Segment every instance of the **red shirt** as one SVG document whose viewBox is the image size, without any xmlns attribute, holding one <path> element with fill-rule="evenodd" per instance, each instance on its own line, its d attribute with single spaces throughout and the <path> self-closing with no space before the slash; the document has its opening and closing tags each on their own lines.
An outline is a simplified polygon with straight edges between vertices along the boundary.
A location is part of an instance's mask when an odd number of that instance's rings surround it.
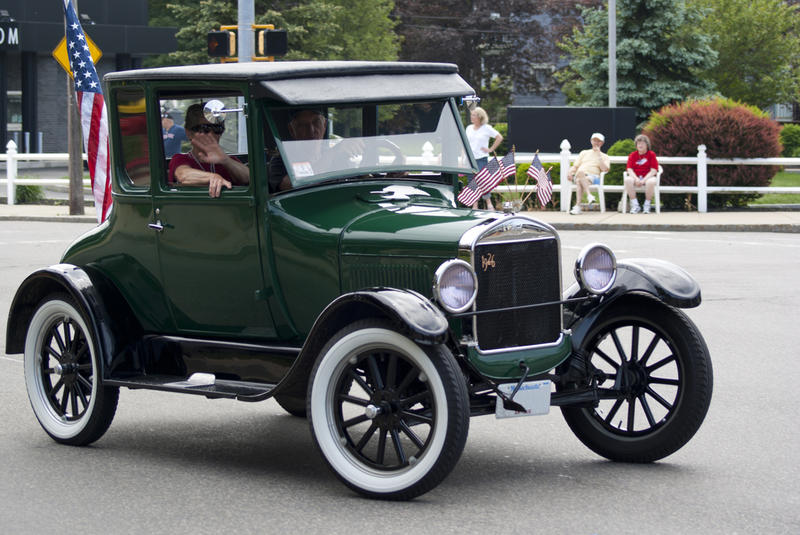
<svg viewBox="0 0 800 535">
<path fill-rule="evenodd" d="M 636 176 L 641 177 L 645 176 L 649 171 L 651 169 L 658 171 L 658 164 L 655 153 L 651 150 L 642 155 L 637 151 L 632 152 L 628 157 L 627 168 L 633 169 Z"/>
<path fill-rule="evenodd" d="M 172 156 L 169 167 L 168 178 L 168 182 L 172 184 L 176 183 L 175 170 L 182 165 L 187 165 L 192 168 L 209 172 L 213 172 L 219 175 L 233 184 L 232 178 L 227 168 L 220 164 L 214 165 L 212 171 L 212 165 L 200 162 L 196 160 L 188 153 L 179 153 Z M 231 156 L 234 160 L 239 161 L 236 157 Z"/>
</svg>

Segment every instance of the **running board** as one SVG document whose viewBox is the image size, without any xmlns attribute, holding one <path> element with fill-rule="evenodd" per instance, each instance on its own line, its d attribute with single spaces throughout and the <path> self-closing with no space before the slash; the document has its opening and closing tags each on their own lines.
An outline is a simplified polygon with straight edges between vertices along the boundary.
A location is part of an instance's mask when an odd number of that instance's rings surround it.
<svg viewBox="0 0 800 535">
<path fill-rule="evenodd" d="M 146 389 L 188 394 L 201 395 L 211 398 L 220 398 L 237 399 L 243 401 L 260 401 L 269 397 L 270 393 L 277 385 L 262 383 L 216 379 L 213 374 L 196 373 L 188 378 L 175 376 L 161 375 L 144 375 L 121 379 L 104 380 L 103 385 L 125 387 L 132 389 Z"/>
</svg>

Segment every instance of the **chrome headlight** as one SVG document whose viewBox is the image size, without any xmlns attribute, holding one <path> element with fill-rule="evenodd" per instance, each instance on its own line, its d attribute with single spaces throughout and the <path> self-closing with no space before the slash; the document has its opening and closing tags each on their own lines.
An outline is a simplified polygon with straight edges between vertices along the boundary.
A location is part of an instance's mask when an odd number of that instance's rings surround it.
<svg viewBox="0 0 800 535">
<path fill-rule="evenodd" d="M 463 312 L 470 308 L 474 302 L 477 292 L 477 278 L 470 264 L 462 260 L 452 259 L 441 264 L 435 273 L 433 285 L 433 293 L 434 297 L 446 311 L 453 313 Z"/>
<path fill-rule="evenodd" d="M 612 251 L 604 245 L 600 244 L 590 244 L 583 248 L 576 261 L 575 268 L 575 276 L 582 288 L 594 294 L 600 294 L 609 290 L 614 283 L 616 276 L 616 260 Z"/>
</svg>

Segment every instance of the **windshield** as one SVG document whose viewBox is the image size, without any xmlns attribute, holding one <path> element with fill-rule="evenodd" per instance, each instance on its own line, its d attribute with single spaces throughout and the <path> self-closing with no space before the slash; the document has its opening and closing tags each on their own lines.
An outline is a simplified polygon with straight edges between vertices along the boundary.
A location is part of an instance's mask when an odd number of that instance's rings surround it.
<svg viewBox="0 0 800 535">
<path fill-rule="evenodd" d="M 277 166 L 289 179 L 294 188 L 330 178 L 383 173 L 396 176 L 442 173 L 474 173 L 461 131 L 461 126 L 448 100 L 410 103 L 314 108 L 279 108 L 270 110 L 271 119 L 281 153 L 283 167 Z M 274 172 L 276 165 L 270 164 L 270 173 Z"/>
</svg>

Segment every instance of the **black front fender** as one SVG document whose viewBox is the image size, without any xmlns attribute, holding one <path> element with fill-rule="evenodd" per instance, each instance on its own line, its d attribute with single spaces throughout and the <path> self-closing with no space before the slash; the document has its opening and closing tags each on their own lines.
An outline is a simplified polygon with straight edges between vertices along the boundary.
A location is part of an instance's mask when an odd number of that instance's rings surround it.
<svg viewBox="0 0 800 535">
<path fill-rule="evenodd" d="M 441 343 L 446 339 L 449 326 L 446 316 L 425 297 L 418 293 L 408 290 L 388 288 L 362 290 L 342 295 L 326 307 L 316 320 L 297 359 L 283 381 L 275 388 L 274 392 L 296 397 L 305 397 L 308 378 L 319 353 L 327 341 L 337 332 L 346 326 L 361 319 L 379 317 L 387 318 L 398 331 L 418 343 L 425 344 Z"/>
<path fill-rule="evenodd" d="M 701 302 L 701 293 L 699 285 L 693 277 L 681 267 L 667 261 L 650 258 L 630 259 L 618 262 L 617 278 L 614 288 L 626 293 L 637 291 L 648 293 L 670 305 L 679 308 L 692 308 L 698 306 Z"/>
<path fill-rule="evenodd" d="M 573 330 L 573 346 L 578 347 L 583 337 L 600 314 L 610 306 L 622 299 L 640 299 L 643 306 L 656 300 L 664 304 L 679 308 L 690 308 L 698 306 L 701 302 L 701 293 L 699 285 L 691 275 L 680 267 L 672 263 L 657 259 L 644 258 L 619 261 L 617 265 L 617 276 L 614 284 L 609 291 L 601 296 L 591 297 L 587 300 L 579 300 L 566 305 L 564 311 L 564 325 Z M 567 299 L 587 297 L 587 293 L 575 284 L 567 293 Z"/>
</svg>

